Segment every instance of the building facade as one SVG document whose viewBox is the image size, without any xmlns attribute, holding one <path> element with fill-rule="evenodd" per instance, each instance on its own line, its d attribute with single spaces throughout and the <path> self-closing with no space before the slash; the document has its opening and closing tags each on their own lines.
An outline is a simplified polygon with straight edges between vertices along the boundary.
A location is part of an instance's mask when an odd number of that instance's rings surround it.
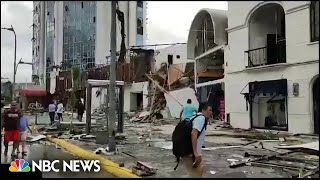
<svg viewBox="0 0 320 180">
<path fill-rule="evenodd" d="M 83 71 L 100 64 L 107 64 L 107 59 L 110 55 L 110 46 L 111 2 L 89 1 L 34 1 L 33 48 L 33 78 L 36 82 L 38 78 L 39 84 L 51 83 L 54 88 L 55 78 L 57 74 L 56 71 L 65 70 L 65 68 L 57 68 L 63 61 L 79 67 Z M 146 2 L 142 1 L 119 1 L 119 9 L 124 13 L 126 41 L 126 46 L 143 45 L 146 38 Z M 120 50 L 121 36 L 119 27 L 117 30 L 117 50 Z M 121 25 L 117 19 L 117 27 Z"/>
<path fill-rule="evenodd" d="M 171 45 L 171 46 L 155 50 L 155 70 L 158 70 L 164 63 L 168 65 L 168 66 L 174 64 L 185 64 L 189 62 L 195 62 L 192 60 L 188 60 L 187 57 L 187 44 L 178 44 L 176 45 Z M 182 68 L 185 69 L 185 68 L 186 67 Z"/>
<path fill-rule="evenodd" d="M 279 130 L 287 131 L 291 133 L 319 133 L 319 42 L 319 1 L 242 1 L 240 2 L 228 1 L 228 44 L 225 48 L 225 84 L 226 106 L 226 116 L 233 127 L 246 129 L 253 128 Z"/>
<path fill-rule="evenodd" d="M 225 68 L 224 49 L 227 42 L 227 33 L 225 30 L 228 24 L 227 19 L 227 11 L 223 10 L 209 9 L 201 9 L 196 15 L 192 21 L 188 37 L 187 50 L 187 59 L 194 61 L 195 83 L 195 88 L 198 100 L 201 102 L 208 101 L 213 108 L 213 114 L 215 119 L 225 120 L 225 89 L 224 85 L 225 75 Z"/>
</svg>

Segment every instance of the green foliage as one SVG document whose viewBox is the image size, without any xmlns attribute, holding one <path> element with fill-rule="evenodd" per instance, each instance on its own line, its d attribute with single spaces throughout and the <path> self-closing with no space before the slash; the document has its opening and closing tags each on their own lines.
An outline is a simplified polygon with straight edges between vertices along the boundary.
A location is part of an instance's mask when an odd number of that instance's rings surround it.
<svg viewBox="0 0 320 180">
<path fill-rule="evenodd" d="M 80 78 L 80 68 L 77 66 L 73 66 L 71 69 L 72 74 L 72 78 L 75 82 L 76 81 Z"/>
</svg>

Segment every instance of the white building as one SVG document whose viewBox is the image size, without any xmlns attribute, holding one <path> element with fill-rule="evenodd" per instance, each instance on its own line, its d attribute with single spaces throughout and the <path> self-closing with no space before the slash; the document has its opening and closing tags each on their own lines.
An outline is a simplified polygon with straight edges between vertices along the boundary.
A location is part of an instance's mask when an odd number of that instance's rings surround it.
<svg viewBox="0 0 320 180">
<path fill-rule="evenodd" d="M 165 63 L 166 65 L 177 64 L 182 64 L 190 62 L 195 62 L 192 60 L 187 60 L 187 44 L 176 44 L 178 45 L 173 45 L 163 48 L 155 50 L 155 67 L 157 71 L 161 66 L 161 65 Z"/>
<path fill-rule="evenodd" d="M 250 128 L 273 129 L 288 131 L 291 133 L 319 133 L 319 20 L 319 1 L 242 1 L 238 2 L 234 1 L 228 1 L 228 44 L 225 50 L 225 84 L 226 106 L 226 117 L 234 128 Z"/>
<path fill-rule="evenodd" d="M 225 10 L 205 9 L 201 9 L 196 15 L 192 21 L 188 37 L 187 50 L 187 56 L 188 60 L 193 60 L 195 63 L 195 85 L 197 93 L 197 97 L 200 102 L 208 101 L 213 108 L 214 118 L 219 118 L 224 120 L 224 84 L 225 70 L 224 48 L 227 43 L 227 33 L 225 30 L 228 24 L 227 19 L 227 13 Z"/>
</svg>

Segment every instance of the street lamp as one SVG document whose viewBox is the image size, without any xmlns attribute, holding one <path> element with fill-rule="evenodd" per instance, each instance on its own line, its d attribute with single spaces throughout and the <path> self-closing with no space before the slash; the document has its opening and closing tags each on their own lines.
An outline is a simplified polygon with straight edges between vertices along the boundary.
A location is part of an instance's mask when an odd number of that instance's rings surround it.
<svg viewBox="0 0 320 180">
<path fill-rule="evenodd" d="M 0 28 L 5 30 L 12 31 L 14 34 L 14 39 L 15 43 L 14 48 L 14 68 L 13 66 L 14 70 L 13 80 L 12 89 L 12 100 L 16 99 L 15 98 L 15 77 L 16 71 L 15 73 L 16 67 L 16 47 L 17 43 L 16 38 L 16 34 L 14 29 L 12 25 L 11 24 L 11 28 Z"/>
</svg>

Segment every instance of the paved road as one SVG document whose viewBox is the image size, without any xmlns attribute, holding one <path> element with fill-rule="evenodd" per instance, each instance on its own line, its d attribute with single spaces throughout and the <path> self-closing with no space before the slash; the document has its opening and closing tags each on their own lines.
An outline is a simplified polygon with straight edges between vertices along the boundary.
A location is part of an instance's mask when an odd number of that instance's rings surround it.
<svg viewBox="0 0 320 180">
<path fill-rule="evenodd" d="M 18 158 L 22 159 L 22 158 L 29 162 L 32 160 L 37 162 L 39 160 L 64 160 L 66 161 L 78 159 L 78 158 L 61 149 L 57 149 L 55 146 L 48 142 L 42 142 L 44 143 L 39 143 L 29 144 L 27 150 L 28 148 L 28 151 L 27 156 L 22 157 L 21 153 L 20 155 L 19 153 Z M 69 172 L 53 172 L 43 173 L 43 178 L 49 177 L 52 178 L 110 178 L 114 177 L 103 170 L 101 170 L 101 171 L 97 173 L 91 172 L 79 172 L 75 173 Z M 12 159 L 10 155 L 12 150 L 12 145 L 9 145 L 9 149 L 8 156 L 4 156 L 3 152 L 4 150 L 3 144 L 1 141 L 1 164 L 8 164 L 14 160 L 15 159 Z"/>
</svg>

